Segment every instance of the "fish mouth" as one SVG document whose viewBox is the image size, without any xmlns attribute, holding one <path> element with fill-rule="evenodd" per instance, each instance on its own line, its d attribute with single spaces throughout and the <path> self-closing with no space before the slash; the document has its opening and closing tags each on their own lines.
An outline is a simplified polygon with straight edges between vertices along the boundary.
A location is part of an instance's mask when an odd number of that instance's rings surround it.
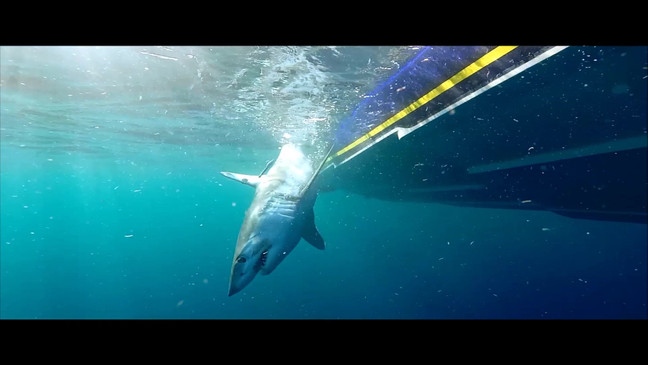
<svg viewBox="0 0 648 365">
<path fill-rule="evenodd" d="M 268 249 L 267 249 L 262 252 L 258 261 L 257 262 L 255 269 L 258 271 L 264 268 L 267 261 L 268 253 Z"/>
</svg>

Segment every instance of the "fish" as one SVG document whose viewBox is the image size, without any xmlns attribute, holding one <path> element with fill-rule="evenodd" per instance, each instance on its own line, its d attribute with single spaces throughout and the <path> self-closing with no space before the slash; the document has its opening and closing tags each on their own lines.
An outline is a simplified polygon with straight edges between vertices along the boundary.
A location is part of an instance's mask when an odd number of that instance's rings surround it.
<svg viewBox="0 0 648 365">
<path fill-rule="evenodd" d="M 231 268 L 228 296 L 232 296 L 245 288 L 258 274 L 267 275 L 273 272 L 276 268 L 297 245 L 303 239 L 319 250 L 325 250 L 325 243 L 315 224 L 314 207 L 318 192 L 315 181 L 332 150 L 332 146 L 317 167 L 313 166 L 313 162 L 306 156 L 299 145 L 292 143 L 283 145 L 276 160 L 267 164 L 264 170 L 258 175 L 250 175 L 221 171 L 223 176 L 255 188 L 254 198 L 247 210 L 238 235 Z"/>
</svg>

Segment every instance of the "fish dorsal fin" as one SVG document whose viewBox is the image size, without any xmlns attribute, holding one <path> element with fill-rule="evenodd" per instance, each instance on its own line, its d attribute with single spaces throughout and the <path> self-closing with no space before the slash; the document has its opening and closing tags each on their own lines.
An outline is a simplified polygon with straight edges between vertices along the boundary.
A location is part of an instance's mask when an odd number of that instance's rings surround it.
<svg viewBox="0 0 648 365">
<path fill-rule="evenodd" d="M 321 250 L 325 250 L 325 243 L 322 237 L 315 226 L 313 209 L 311 208 L 309 211 L 305 212 L 306 216 L 306 220 L 302 232 L 302 238 L 316 248 Z"/>
<path fill-rule="evenodd" d="M 311 177 L 307 183 L 301 190 L 299 196 L 303 196 L 303 195 L 310 187 L 317 176 L 318 176 L 322 169 L 329 156 L 333 150 L 334 144 L 332 144 L 328 151 L 322 160 L 320 164 Z"/>
<path fill-rule="evenodd" d="M 242 183 L 256 188 L 261 178 L 260 176 L 252 175 L 248 175 L 229 172 L 221 172 L 222 175 L 226 177 L 237 181 Z"/>
</svg>

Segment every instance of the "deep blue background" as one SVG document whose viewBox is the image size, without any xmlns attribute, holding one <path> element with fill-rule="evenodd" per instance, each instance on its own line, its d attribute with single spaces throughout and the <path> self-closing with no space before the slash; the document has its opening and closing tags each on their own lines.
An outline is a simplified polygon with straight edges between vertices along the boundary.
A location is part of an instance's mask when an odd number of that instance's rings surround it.
<svg viewBox="0 0 648 365">
<path fill-rule="evenodd" d="M 227 298 L 227 284 L 236 235 L 252 195 L 251 188 L 222 178 L 214 171 L 193 166 L 117 165 L 106 161 L 78 160 L 70 166 L 63 156 L 50 161 L 21 150 L 3 149 L 1 232 L 1 318 L 428 318 L 646 318 L 646 225 L 567 219 L 550 213 L 452 207 L 435 204 L 385 202 L 340 192 L 321 193 L 315 207 L 316 223 L 328 246 L 323 252 L 301 243 L 273 274 L 256 278 L 243 292 Z M 32 166 L 18 162 L 39 159 L 43 162 Z"/>
</svg>

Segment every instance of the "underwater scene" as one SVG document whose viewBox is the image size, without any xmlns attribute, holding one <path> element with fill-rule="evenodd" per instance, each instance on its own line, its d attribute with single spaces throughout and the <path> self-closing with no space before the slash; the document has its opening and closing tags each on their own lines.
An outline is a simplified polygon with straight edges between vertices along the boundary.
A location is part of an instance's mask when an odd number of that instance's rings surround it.
<svg viewBox="0 0 648 365">
<path fill-rule="evenodd" d="M 511 47 L 389 46 L 222 46 L 0 46 L 0 319 L 647 319 L 646 118 L 647 46 Z"/>
</svg>

